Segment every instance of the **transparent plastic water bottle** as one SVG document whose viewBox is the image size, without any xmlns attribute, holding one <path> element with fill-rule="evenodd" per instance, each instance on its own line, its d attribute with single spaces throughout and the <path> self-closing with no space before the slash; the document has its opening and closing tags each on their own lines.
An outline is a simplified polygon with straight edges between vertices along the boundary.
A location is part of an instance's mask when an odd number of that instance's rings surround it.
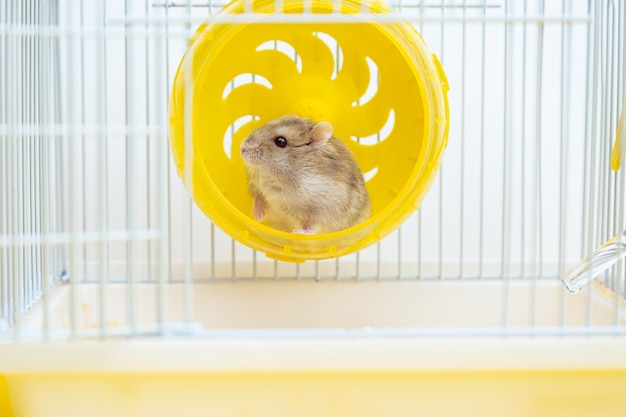
<svg viewBox="0 0 626 417">
<path fill-rule="evenodd" d="M 587 284 L 617 263 L 621 259 L 626 256 L 626 228 L 622 233 L 615 236 L 593 252 L 591 255 L 584 259 L 564 277 L 562 277 L 562 281 L 566 287 L 570 292 L 578 292 Z"/>
</svg>

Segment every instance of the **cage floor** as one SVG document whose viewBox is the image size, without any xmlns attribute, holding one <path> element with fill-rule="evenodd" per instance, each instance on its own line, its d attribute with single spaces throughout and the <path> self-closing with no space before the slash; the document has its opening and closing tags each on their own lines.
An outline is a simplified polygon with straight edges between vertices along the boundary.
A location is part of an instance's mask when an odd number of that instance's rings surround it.
<svg viewBox="0 0 626 417">
<path fill-rule="evenodd" d="M 623 416 L 623 388 L 626 384 L 626 338 L 612 334 L 624 326 L 623 306 L 614 307 L 614 296 L 598 284 L 578 294 L 567 294 L 557 281 L 397 281 L 345 282 L 245 281 L 196 283 L 190 293 L 183 284 L 166 284 L 162 297 L 156 284 L 138 284 L 131 290 L 126 284 L 107 284 L 104 297 L 107 328 L 110 338 L 99 340 L 102 293 L 96 283 L 57 287 L 49 301 L 49 335 L 61 338 L 44 343 L 27 341 L 30 334 L 42 335 L 42 305 L 35 306 L 19 325 L 20 343 L 0 343 L 0 412 L 10 417 L 149 416 L 289 416 L 394 417 L 455 415 L 470 416 Z M 159 299 L 165 300 L 165 336 L 155 337 Z M 127 332 L 145 330 L 148 337 L 126 339 Z M 66 342 L 73 329 L 85 338 Z M 128 305 L 132 305 L 135 324 L 129 323 Z M 75 306 L 76 327 L 71 324 L 71 306 Z M 186 315 L 192 315 L 192 325 L 184 325 Z"/>
<path fill-rule="evenodd" d="M 394 331 L 457 336 L 468 336 L 484 334 L 531 334 L 593 332 L 626 325 L 626 307 L 616 302 L 613 294 L 599 285 L 577 294 L 568 294 L 556 280 L 528 281 L 394 281 L 338 281 L 316 282 L 276 281 L 239 281 L 194 283 L 192 290 L 180 283 L 159 285 L 150 283 L 137 284 L 132 288 L 125 284 L 107 284 L 102 291 L 98 284 L 78 284 L 74 293 L 69 285 L 59 286 L 50 298 L 50 331 L 57 334 L 73 330 L 101 332 L 100 323 L 102 316 L 107 331 L 114 335 L 124 331 L 153 332 L 160 317 L 165 324 L 161 329 L 198 335 L 245 336 L 248 331 L 257 336 L 261 330 L 287 337 L 297 335 L 298 330 L 338 335 L 344 330 L 349 334 L 380 335 Z M 41 303 L 22 320 L 20 328 L 25 334 L 41 332 L 44 324 Z M 71 310 L 75 306 L 76 325 L 72 327 Z M 162 305 L 164 314 L 159 316 Z"/>
<path fill-rule="evenodd" d="M 189 335 L 232 338 L 268 336 L 297 337 L 301 331 L 322 336 L 359 335 L 444 335 L 455 336 L 565 333 L 569 334 L 613 331 L 626 324 L 626 307 L 616 302 L 613 294 L 600 285 L 576 294 L 567 293 L 558 282 L 552 280 L 536 281 L 394 281 L 339 281 L 317 282 L 272 281 L 206 282 L 193 284 L 192 290 L 181 283 L 165 284 L 140 283 L 131 287 L 126 284 L 108 284 L 103 289 L 97 284 L 78 284 L 75 291 L 68 285 L 58 287 L 49 300 L 49 325 L 51 335 L 63 335 L 75 330 L 88 336 L 101 335 L 100 321 L 104 322 L 106 331 L 111 335 L 122 335 L 129 332 L 152 334 L 156 331 Z M 38 304 L 20 323 L 19 331 L 25 335 L 40 334 L 44 327 L 43 304 Z M 73 307 L 76 326 L 71 322 Z M 164 326 L 158 327 L 159 319 Z"/>
</svg>

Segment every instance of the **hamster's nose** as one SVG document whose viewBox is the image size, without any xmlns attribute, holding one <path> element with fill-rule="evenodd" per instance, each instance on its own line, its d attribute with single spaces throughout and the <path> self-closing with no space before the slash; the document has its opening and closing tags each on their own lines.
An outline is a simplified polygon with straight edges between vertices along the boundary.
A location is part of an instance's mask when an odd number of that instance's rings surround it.
<svg viewBox="0 0 626 417">
<path fill-rule="evenodd" d="M 242 143 L 241 148 L 240 146 L 240 151 L 243 156 L 249 149 L 245 143 Z"/>
</svg>

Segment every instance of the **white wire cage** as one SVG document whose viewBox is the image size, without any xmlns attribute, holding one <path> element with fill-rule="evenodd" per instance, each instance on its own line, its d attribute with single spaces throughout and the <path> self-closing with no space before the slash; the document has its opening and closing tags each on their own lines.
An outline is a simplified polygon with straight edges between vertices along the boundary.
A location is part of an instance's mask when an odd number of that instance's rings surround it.
<svg viewBox="0 0 626 417">
<path fill-rule="evenodd" d="M 392 4 L 398 16 L 362 15 L 369 20 L 401 19 L 411 21 L 443 64 L 450 86 L 450 139 L 442 167 L 421 208 L 397 230 L 368 249 L 338 259 L 292 264 L 271 260 L 233 240 L 207 220 L 190 199 L 171 162 L 168 140 L 168 100 L 174 73 L 197 25 L 212 19 L 244 24 L 253 21 L 252 12 L 230 16 L 216 15 L 223 3 L 132 1 L 71 2 L 57 1 L 5 1 L 0 7 L 0 200 L 0 336 L 6 340 L 161 335 L 176 334 L 223 337 L 321 336 L 538 335 L 624 334 L 624 266 L 620 260 L 580 294 L 569 294 L 559 281 L 571 268 L 626 226 L 624 169 L 612 171 L 611 156 L 625 93 L 624 3 L 606 1 L 397 1 Z M 290 22 L 299 17 L 276 14 L 275 22 Z"/>
</svg>

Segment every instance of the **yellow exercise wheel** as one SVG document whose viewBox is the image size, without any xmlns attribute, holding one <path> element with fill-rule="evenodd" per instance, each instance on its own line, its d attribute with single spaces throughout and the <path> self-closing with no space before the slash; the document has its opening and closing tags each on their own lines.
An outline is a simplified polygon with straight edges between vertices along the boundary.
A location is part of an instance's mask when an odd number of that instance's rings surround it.
<svg viewBox="0 0 626 417">
<path fill-rule="evenodd" d="M 364 21 L 362 11 L 381 16 L 393 13 L 385 3 L 371 2 L 366 6 L 354 0 L 340 2 L 289 0 L 282 1 L 280 13 L 288 15 L 284 22 L 277 21 L 274 0 L 254 0 L 249 2 L 234 1 L 219 12 L 226 16 L 241 16 L 253 10 L 255 21 L 248 23 L 230 23 L 214 19 L 198 28 L 176 73 L 170 104 L 170 143 L 176 167 L 195 203 L 218 226 L 236 240 L 275 259 L 297 262 L 338 257 L 361 249 L 377 241 L 395 229 L 418 207 L 436 174 L 447 142 L 449 119 L 446 77 L 437 59 L 411 24 L 392 20 L 373 22 Z M 287 114 L 333 123 L 335 135 L 348 145 L 364 175 L 372 201 L 372 214 L 369 220 L 346 230 L 321 235 L 298 235 L 275 230 L 252 219 L 252 200 L 248 193 L 246 171 L 239 150 L 241 143 L 254 128 Z M 304 14 L 319 18 L 289 23 L 289 16 Z"/>
</svg>

